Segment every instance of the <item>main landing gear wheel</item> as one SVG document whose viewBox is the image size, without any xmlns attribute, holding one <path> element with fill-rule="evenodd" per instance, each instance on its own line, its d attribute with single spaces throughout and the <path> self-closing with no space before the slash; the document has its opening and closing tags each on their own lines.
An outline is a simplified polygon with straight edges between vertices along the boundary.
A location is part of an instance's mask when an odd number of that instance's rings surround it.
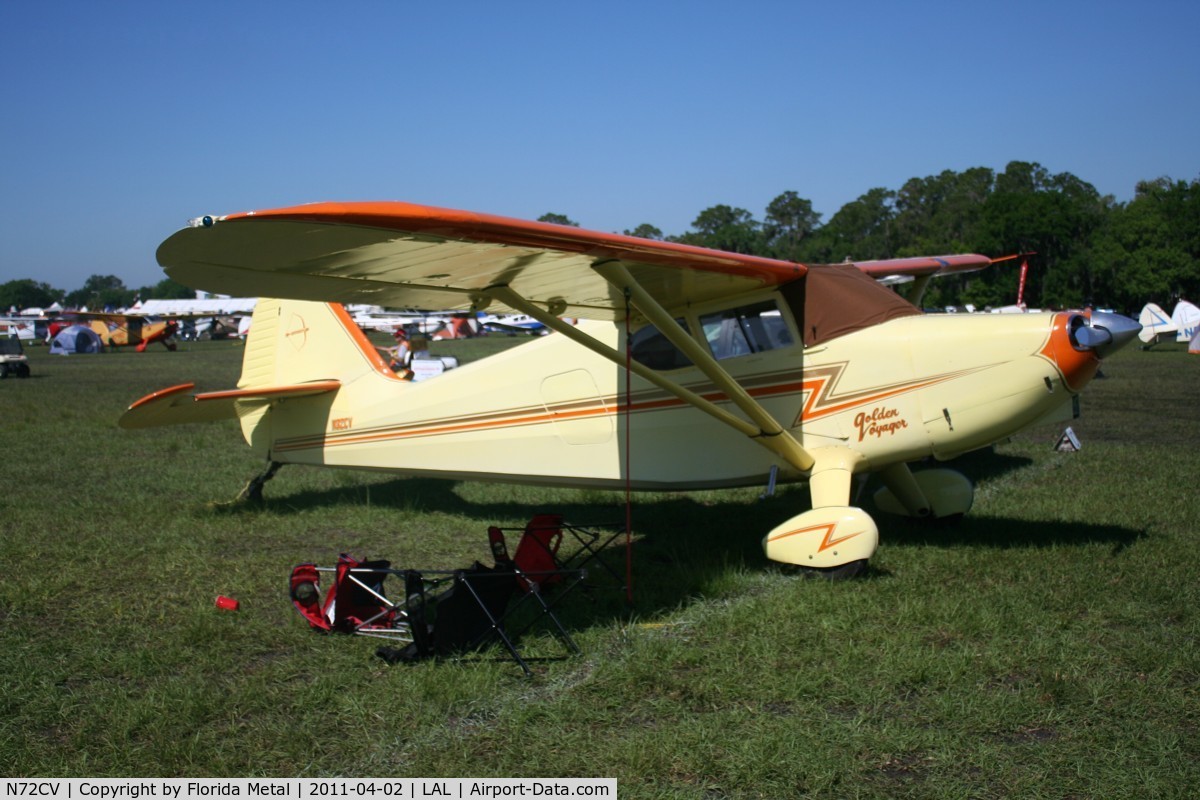
<svg viewBox="0 0 1200 800">
<path fill-rule="evenodd" d="M 768 558 L 786 565 L 797 573 L 833 580 L 855 577 L 865 571 L 869 559 L 875 552 L 878 542 L 878 530 L 873 520 L 861 508 L 841 506 L 814 509 L 792 518 L 773 529 L 763 540 L 764 551 Z"/>
<path fill-rule="evenodd" d="M 913 473 L 905 464 L 894 464 L 879 472 L 885 486 L 875 493 L 874 500 L 878 509 L 891 514 L 926 520 L 940 524 L 952 524 L 970 510 L 973 502 L 974 490 L 970 480 L 957 471 L 943 468 L 925 470 Z"/>
</svg>

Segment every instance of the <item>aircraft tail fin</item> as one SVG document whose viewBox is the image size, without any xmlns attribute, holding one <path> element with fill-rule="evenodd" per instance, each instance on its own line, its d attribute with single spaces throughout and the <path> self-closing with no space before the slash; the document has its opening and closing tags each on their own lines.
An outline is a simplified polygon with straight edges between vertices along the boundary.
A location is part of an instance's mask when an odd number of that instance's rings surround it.
<svg viewBox="0 0 1200 800">
<path fill-rule="evenodd" d="M 1184 342 L 1191 342 L 1200 328 L 1200 308 L 1185 300 L 1180 300 L 1176 305 L 1172 313 L 1171 321 L 1178 328 L 1177 341 Z"/>
<path fill-rule="evenodd" d="M 261 298 L 256 305 L 245 349 L 241 377 L 235 390 L 193 393 L 194 384 L 188 383 L 157 391 L 133 403 L 118 422 L 121 427 L 129 429 L 155 427 L 164 425 L 240 419 L 246 441 L 254 443 L 256 429 L 268 410 L 278 401 L 326 394 L 367 373 L 376 372 L 395 379 L 386 362 L 339 304 Z"/>
<path fill-rule="evenodd" d="M 341 305 L 317 302 L 263 298 L 257 302 L 250 326 L 239 389 L 253 389 L 269 386 L 291 385 L 334 379 L 345 382 L 364 373 L 375 372 L 390 377 L 395 377 L 385 361 Z"/>
<path fill-rule="evenodd" d="M 1147 303 L 1143 308 L 1138 320 L 1142 327 L 1139 337 L 1143 342 L 1151 345 L 1167 335 L 1174 335 L 1177 331 L 1177 327 L 1163 309 L 1154 303 Z"/>
</svg>

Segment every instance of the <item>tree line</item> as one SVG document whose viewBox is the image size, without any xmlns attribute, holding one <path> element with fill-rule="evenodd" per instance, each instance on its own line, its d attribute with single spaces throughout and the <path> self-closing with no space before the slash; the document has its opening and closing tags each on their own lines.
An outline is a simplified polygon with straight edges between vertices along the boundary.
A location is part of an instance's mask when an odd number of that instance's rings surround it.
<svg viewBox="0 0 1200 800">
<path fill-rule="evenodd" d="M 973 252 L 995 257 L 1031 252 L 1025 298 L 1030 306 L 1059 308 L 1095 305 L 1133 312 L 1151 300 L 1169 307 L 1177 298 L 1200 298 L 1200 178 L 1187 181 L 1163 177 L 1137 183 L 1133 200 L 1121 204 L 1069 172 L 1053 174 L 1039 163 L 1013 161 L 1000 173 L 981 167 L 908 180 L 899 190 L 874 188 L 838 210 L 827 222 L 796 191 L 785 191 L 766 205 L 761 221 L 745 209 L 720 204 L 699 212 L 688 232 L 669 236 L 647 222 L 624 234 L 807 263 L 823 263 Z M 0 309 L 51 305 L 54 301 L 71 308 L 128 307 L 136 299 L 193 297 L 193 291 L 167 278 L 152 286 L 129 289 L 115 276 L 92 275 L 77 291 L 65 292 L 28 278 L 0 284 Z M 924 303 L 933 306 L 973 304 L 979 307 L 1006 305 L 1016 301 L 1018 276 L 1016 260 L 976 273 L 933 280 Z M 570 225 L 579 224 L 562 214 L 550 213 L 539 220 Z"/>
<path fill-rule="evenodd" d="M 76 310 L 86 307 L 92 311 L 127 308 L 140 299 L 185 299 L 195 297 L 195 291 L 168 278 L 152 285 L 130 290 L 118 276 L 96 274 L 89 277 L 81 288 L 68 292 L 56 288 L 47 283 L 28 279 L 12 280 L 0 285 L 0 314 L 10 309 L 45 308 L 57 302 L 63 307 Z"/>
<path fill-rule="evenodd" d="M 975 252 L 993 257 L 1032 252 L 1024 299 L 1030 307 L 1062 308 L 1094 305 L 1136 312 L 1149 300 L 1170 306 L 1179 298 L 1200 298 L 1200 178 L 1188 182 L 1164 177 L 1137 183 L 1133 200 L 1121 204 L 1069 172 L 1054 174 L 1038 163 L 1013 161 L 1000 173 L 981 167 L 908 180 L 899 190 L 874 188 L 841 208 L 826 223 L 808 200 L 789 190 L 769 202 L 761 221 L 744 209 L 721 204 L 701 211 L 685 234 L 664 237 L 656 227 L 646 224 L 624 233 L 811 264 Z M 1020 262 L 1015 260 L 978 272 L 931 281 L 924 303 L 930 306 L 973 304 L 978 307 L 1008 305 L 1016 302 Z M 563 221 L 556 213 L 542 219 Z"/>
</svg>

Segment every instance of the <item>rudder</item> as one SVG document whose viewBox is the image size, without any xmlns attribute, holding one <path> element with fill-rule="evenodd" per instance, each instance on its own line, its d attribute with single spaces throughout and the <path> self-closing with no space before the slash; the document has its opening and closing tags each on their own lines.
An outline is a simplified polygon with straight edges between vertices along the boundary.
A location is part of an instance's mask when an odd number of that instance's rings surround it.
<svg viewBox="0 0 1200 800">
<path fill-rule="evenodd" d="M 374 372 L 392 376 L 387 364 L 340 304 L 263 298 L 258 301 L 253 316 L 244 356 L 242 374 L 238 384 L 238 389 L 252 389 L 264 386 L 296 384 L 319 380 L 338 379 L 344 384 L 365 373 Z"/>
<path fill-rule="evenodd" d="M 394 377 L 386 362 L 340 304 L 268 298 L 259 298 L 253 314 L 238 386 L 239 390 L 251 390 L 274 386 L 303 384 L 319 381 L 336 380 L 345 385 L 366 374 L 373 373 Z M 259 404 L 239 409 L 239 417 L 244 438 L 257 453 L 268 454 L 270 449 L 270 405 Z"/>
</svg>

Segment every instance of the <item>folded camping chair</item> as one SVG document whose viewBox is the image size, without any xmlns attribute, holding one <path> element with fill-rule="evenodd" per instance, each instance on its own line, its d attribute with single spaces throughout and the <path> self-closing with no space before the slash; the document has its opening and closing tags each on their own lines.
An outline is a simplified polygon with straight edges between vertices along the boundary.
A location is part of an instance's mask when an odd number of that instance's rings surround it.
<svg viewBox="0 0 1200 800">
<path fill-rule="evenodd" d="M 498 640 L 527 675 L 533 674 L 516 643 L 517 638 L 543 617 L 548 618 L 557 636 L 571 652 L 578 654 L 580 650 L 537 590 L 537 585 L 521 575 L 511 561 L 499 559 L 495 567 L 487 567 L 477 562 L 471 569 L 451 571 L 406 571 L 405 617 L 412 635 L 412 642 L 403 648 L 381 647 L 376 654 L 390 663 L 412 662 L 434 657 L 456 656 L 480 650 Z M 533 618 L 522 621 L 517 612 L 531 598 L 538 598 Z"/>
<path fill-rule="evenodd" d="M 509 557 L 503 529 L 492 525 L 488 530 L 489 540 L 498 566 L 504 566 L 511 570 L 521 591 L 508 615 L 513 616 L 523 603 L 532 602 L 538 610 L 537 616 L 516 631 L 515 635 L 522 633 L 543 616 L 549 619 L 557 635 L 572 652 L 580 653 L 578 648 L 552 610 L 552 606 L 562 600 L 568 592 L 586 578 L 587 572 L 581 568 L 566 568 L 555 559 L 562 540 L 561 516 L 547 515 L 545 519 L 537 519 L 525 529 L 514 556 Z M 552 592 L 545 592 L 545 588 L 557 588 Z"/>
<path fill-rule="evenodd" d="M 586 569 L 593 561 L 609 574 L 623 590 L 626 581 L 612 566 L 597 557 L 622 531 L 615 528 L 600 529 L 581 526 L 565 521 L 562 514 L 543 513 L 533 517 L 523 530 L 513 560 L 518 569 L 540 585 L 551 585 L 562 581 L 565 573 Z M 489 538 L 502 537 L 505 531 L 514 531 L 519 529 L 489 528 Z"/>
<path fill-rule="evenodd" d="M 290 595 L 294 605 L 313 629 L 325 632 L 340 632 L 411 641 L 410 627 L 404 610 L 387 599 L 382 585 L 386 576 L 394 573 L 387 560 L 360 561 L 346 554 L 341 554 L 334 568 L 324 568 L 308 563 L 295 566 L 290 577 Z M 321 595 L 321 573 L 331 575 L 330 586 L 323 599 Z"/>
<path fill-rule="evenodd" d="M 505 557 L 489 568 L 477 562 L 471 569 L 450 571 L 394 570 L 387 561 L 360 561 L 343 553 L 335 567 L 320 567 L 310 563 L 295 566 L 289 579 L 289 593 L 294 606 L 315 631 L 373 636 L 397 641 L 401 646 L 380 648 L 378 654 L 390 663 L 465 654 L 498 640 L 528 676 L 533 674 L 515 643 L 517 638 L 543 617 L 548 617 L 559 639 L 575 654 L 579 650 L 528 576 L 522 577 L 514 563 L 507 559 L 502 538 L 499 546 Z M 400 577 L 404 586 L 404 600 L 397 603 L 387 599 L 383 584 L 389 574 Z M 532 597 L 537 597 L 533 619 L 512 615 Z M 322 578 L 330 584 L 322 595 Z M 573 580 L 581 579 L 581 572 L 572 574 Z"/>
<path fill-rule="evenodd" d="M 410 654 L 414 659 L 431 656 L 445 656 L 476 649 L 487 642 L 490 634 L 505 635 L 501 624 L 509 602 L 517 587 L 512 570 L 501 566 L 489 568 L 477 562 L 471 569 L 442 573 L 408 571 L 406 578 L 406 607 L 410 625 L 417 631 Z"/>
</svg>

